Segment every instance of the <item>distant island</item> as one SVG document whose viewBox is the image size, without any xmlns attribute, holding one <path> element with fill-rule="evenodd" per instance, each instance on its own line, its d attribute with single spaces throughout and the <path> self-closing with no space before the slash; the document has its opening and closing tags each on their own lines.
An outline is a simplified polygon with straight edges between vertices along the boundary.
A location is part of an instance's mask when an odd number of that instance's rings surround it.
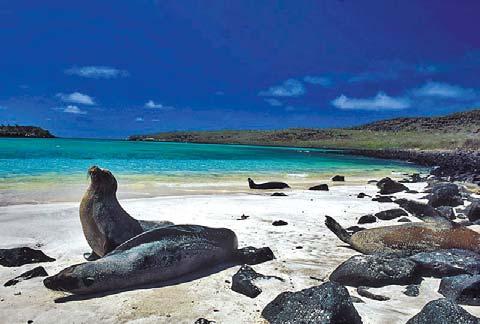
<svg viewBox="0 0 480 324">
<path fill-rule="evenodd" d="M 0 137 L 19 138 L 56 138 L 49 131 L 35 126 L 21 126 L 17 125 L 13 126 L 7 125 L 0 125 Z"/>
<path fill-rule="evenodd" d="M 169 132 L 146 135 L 138 135 L 130 136 L 128 140 L 137 141 L 162 141 L 219 144 L 236 144 L 259 145 L 290 146 L 327 148 L 366 149 L 402 149 L 435 150 L 480 149 L 480 109 L 476 109 L 440 117 L 429 117 L 399 118 L 379 121 L 351 128 L 333 129 L 297 128 L 278 130 L 230 130 L 208 131 L 189 131 Z"/>
</svg>

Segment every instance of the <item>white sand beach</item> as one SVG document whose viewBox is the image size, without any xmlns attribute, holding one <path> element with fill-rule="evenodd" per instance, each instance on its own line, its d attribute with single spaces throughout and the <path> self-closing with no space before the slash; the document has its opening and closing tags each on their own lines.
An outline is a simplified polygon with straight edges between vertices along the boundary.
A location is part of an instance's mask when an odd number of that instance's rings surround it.
<svg viewBox="0 0 480 324">
<path fill-rule="evenodd" d="M 12 287 L 4 287 L 2 283 L 41 264 L 51 276 L 66 267 L 84 261 L 82 254 L 90 251 L 81 229 L 78 212 L 79 203 L 56 203 L 32 205 L 17 205 L 0 207 L 0 248 L 27 246 L 40 249 L 57 261 L 14 268 L 0 267 L 0 323 L 25 323 L 29 320 L 40 323 L 191 323 L 201 317 L 221 323 L 262 323 L 261 310 L 282 291 L 294 291 L 321 284 L 338 265 L 357 252 L 346 247 L 324 224 L 325 215 L 330 215 L 345 226 L 354 226 L 361 215 L 397 207 L 392 203 L 380 203 L 355 197 L 360 191 L 374 196 L 377 192 L 376 185 L 352 183 L 347 180 L 345 184 L 332 185 L 329 192 L 294 189 L 285 191 L 288 197 L 270 197 L 271 192 L 250 191 L 241 193 L 169 196 L 121 200 L 123 206 L 134 218 L 150 220 L 168 220 L 178 224 L 196 224 L 229 228 L 235 231 L 239 239 L 239 246 L 271 247 L 277 260 L 253 266 L 258 273 L 282 277 L 285 282 L 272 279 L 258 282 L 263 291 L 257 298 L 252 299 L 231 290 L 231 277 L 241 266 L 235 266 L 198 279 L 163 287 L 140 288 L 108 295 L 84 298 L 65 298 L 68 294 L 49 290 L 44 287 L 40 278 L 23 281 Z M 370 291 L 391 297 L 390 301 L 376 301 L 361 297 L 366 302 L 354 304 L 365 323 L 404 323 L 415 314 L 429 301 L 442 297 L 437 292 L 439 279 L 427 279 L 422 282 L 419 296 L 414 298 L 403 295 L 404 286 L 388 286 Z M 270 224 L 279 219 L 289 222 L 287 226 L 275 227 Z M 480 317 L 480 307 L 464 307 L 473 314 Z M 400 193 L 397 197 L 419 198 L 424 195 Z M 411 189 L 421 190 L 425 183 L 408 184 Z M 237 220 L 243 214 L 250 216 L 247 220 Z M 380 222 L 384 224 L 397 224 L 396 220 Z M 358 296 L 353 288 L 349 288 L 350 294 Z M 378 222 L 367 226 L 379 226 Z"/>
</svg>

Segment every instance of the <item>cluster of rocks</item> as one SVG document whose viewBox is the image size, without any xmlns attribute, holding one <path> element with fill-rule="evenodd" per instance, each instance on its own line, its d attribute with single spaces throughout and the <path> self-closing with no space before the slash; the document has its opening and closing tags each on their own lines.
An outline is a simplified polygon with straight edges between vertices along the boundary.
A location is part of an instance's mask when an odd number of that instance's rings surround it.
<svg viewBox="0 0 480 324">
<path fill-rule="evenodd" d="M 45 262 L 52 262 L 56 260 L 50 257 L 45 254 L 40 250 L 34 249 L 27 247 L 17 247 L 19 248 L 4 249 L 0 249 L 0 265 L 7 267 L 19 267 L 27 264 L 31 264 Z M 31 279 L 37 277 L 44 277 L 48 276 L 47 272 L 43 267 L 39 266 L 27 271 L 12 279 L 7 281 L 4 285 L 6 287 L 13 286 L 17 284 L 22 281 Z"/>
<path fill-rule="evenodd" d="M 480 151 L 473 150 L 439 151 L 398 150 L 396 149 L 388 149 L 384 150 L 348 150 L 349 154 L 359 155 L 387 159 L 402 160 L 412 162 L 418 165 L 430 167 L 434 167 L 431 172 L 433 176 L 444 178 L 449 181 L 464 181 L 474 183 L 480 185 Z"/>
</svg>

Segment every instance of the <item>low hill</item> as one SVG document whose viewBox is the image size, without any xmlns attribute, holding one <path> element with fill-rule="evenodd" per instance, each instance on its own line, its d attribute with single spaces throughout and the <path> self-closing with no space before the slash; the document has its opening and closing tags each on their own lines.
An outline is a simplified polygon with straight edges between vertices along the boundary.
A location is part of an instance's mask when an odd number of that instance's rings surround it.
<svg viewBox="0 0 480 324">
<path fill-rule="evenodd" d="M 378 121 L 353 128 L 351 129 L 378 131 L 432 131 L 443 130 L 450 131 L 467 130 L 476 132 L 480 132 L 480 109 L 462 112 L 461 112 L 439 117 L 427 117 L 405 118 L 400 118 Z"/>
<path fill-rule="evenodd" d="M 9 126 L 0 125 L 0 137 L 4 137 L 23 138 L 23 137 L 30 138 L 54 138 L 54 136 L 47 130 L 34 126 L 13 126 L 7 125 Z"/>
<path fill-rule="evenodd" d="M 368 149 L 431 149 L 440 150 L 469 149 L 480 150 L 480 110 L 472 110 L 440 117 L 400 118 L 380 121 L 352 128 L 334 129 L 297 128 L 280 130 L 237 130 L 166 132 L 148 135 L 139 135 L 131 136 L 128 140 L 139 141 L 155 141 L 226 144 L 268 145 L 281 146 L 291 146 L 331 148 Z"/>
</svg>

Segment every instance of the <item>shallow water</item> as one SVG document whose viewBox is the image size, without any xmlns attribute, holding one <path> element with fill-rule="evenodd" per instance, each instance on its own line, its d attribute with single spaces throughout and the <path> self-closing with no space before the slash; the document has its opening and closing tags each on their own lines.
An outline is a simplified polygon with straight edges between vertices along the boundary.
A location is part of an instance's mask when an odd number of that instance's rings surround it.
<svg viewBox="0 0 480 324">
<path fill-rule="evenodd" d="M 81 139 L 0 139 L 0 205 L 9 204 L 19 192 L 27 191 L 29 195 L 49 195 L 48 191 L 58 190 L 62 195 L 77 194 L 87 185 L 86 170 L 93 165 L 111 169 L 121 184 L 126 185 L 121 188 L 125 191 L 155 195 L 160 191 L 172 188 L 190 190 L 197 188 L 210 189 L 214 187 L 226 189 L 235 185 L 243 184 L 248 176 L 261 180 L 272 179 L 289 181 L 289 183 L 308 183 L 320 178 L 328 178 L 338 173 L 356 176 L 365 176 L 395 171 L 402 172 L 411 172 L 416 168 L 407 163 L 346 155 L 330 150 L 297 148 L 252 146 L 151 142 L 139 142 Z"/>
</svg>

